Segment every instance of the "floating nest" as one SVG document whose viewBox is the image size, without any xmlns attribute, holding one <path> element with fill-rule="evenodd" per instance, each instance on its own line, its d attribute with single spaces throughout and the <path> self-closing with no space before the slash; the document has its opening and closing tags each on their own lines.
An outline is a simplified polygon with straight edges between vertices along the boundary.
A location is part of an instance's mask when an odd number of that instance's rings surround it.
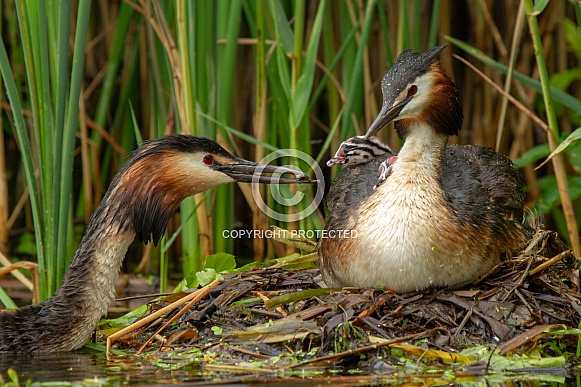
<svg viewBox="0 0 581 387">
<path fill-rule="evenodd" d="M 234 371 L 241 366 L 246 371 L 253 366 L 274 369 L 306 369 L 310 367 L 371 369 L 372 374 L 389 372 L 402 363 L 402 358 L 438 362 L 483 366 L 483 362 L 469 348 L 487 348 L 489 354 L 547 357 L 563 357 L 576 352 L 578 344 L 578 325 L 581 320 L 581 300 L 578 262 L 570 251 L 565 251 L 556 234 L 540 230 L 522 255 L 504 261 L 488 276 L 470 287 L 456 290 L 439 289 L 403 294 L 377 289 L 321 289 L 319 271 L 315 268 L 287 268 L 292 262 L 230 274 L 193 293 L 179 293 L 149 304 L 146 315 L 133 326 L 109 336 L 108 344 L 115 348 L 129 349 L 132 354 L 137 347 L 158 359 L 182 361 Z"/>
</svg>

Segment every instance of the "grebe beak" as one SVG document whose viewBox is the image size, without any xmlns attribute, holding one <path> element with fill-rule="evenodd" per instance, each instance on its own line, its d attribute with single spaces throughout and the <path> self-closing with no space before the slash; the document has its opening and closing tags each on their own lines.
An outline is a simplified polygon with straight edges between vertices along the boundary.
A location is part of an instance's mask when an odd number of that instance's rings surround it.
<svg viewBox="0 0 581 387">
<path fill-rule="evenodd" d="M 373 136 L 388 124 L 392 121 L 396 119 L 400 113 L 407 103 L 411 100 L 411 96 L 407 96 L 406 98 L 399 103 L 393 106 L 390 106 L 386 103 L 384 103 L 381 110 L 376 118 L 369 128 L 363 139 L 367 140 Z"/>
<path fill-rule="evenodd" d="M 317 180 L 313 180 L 305 173 L 290 168 L 265 164 L 261 164 L 241 159 L 235 159 L 232 163 L 216 164 L 212 168 L 229 176 L 238 182 L 276 184 L 311 183 L 317 183 Z M 281 177 L 286 174 L 291 174 L 295 177 Z"/>
</svg>

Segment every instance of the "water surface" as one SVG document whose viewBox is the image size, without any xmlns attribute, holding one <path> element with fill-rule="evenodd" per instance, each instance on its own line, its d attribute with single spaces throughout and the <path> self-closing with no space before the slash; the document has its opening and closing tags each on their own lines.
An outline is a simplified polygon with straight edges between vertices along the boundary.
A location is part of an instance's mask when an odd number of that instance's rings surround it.
<svg viewBox="0 0 581 387">
<path fill-rule="evenodd" d="M 237 374 L 222 372 L 210 365 L 204 370 L 197 366 L 188 366 L 176 369 L 169 369 L 152 365 L 144 357 L 114 357 L 108 361 L 104 353 L 89 349 L 83 349 L 73 352 L 39 354 L 13 353 L 0 353 L 0 373 L 7 382 L 7 370 L 12 367 L 17 373 L 21 386 L 27 383 L 66 382 L 77 385 L 82 384 L 114 386 L 139 385 L 228 385 L 249 386 L 274 385 L 278 387 L 309 385 L 333 385 L 337 386 L 402 384 L 411 383 L 433 385 L 450 384 L 470 386 L 512 382 L 518 382 L 514 385 L 581 385 L 581 377 L 571 374 L 571 368 L 550 368 L 531 370 L 508 374 L 497 373 L 486 375 L 486 369 L 473 368 L 462 374 L 446 374 L 444 369 L 440 375 L 422 375 L 397 372 L 380 375 L 352 374 L 348 372 L 330 372 L 320 369 L 320 373 L 307 372 L 302 374 L 301 370 L 273 372 L 264 372 Z"/>
</svg>

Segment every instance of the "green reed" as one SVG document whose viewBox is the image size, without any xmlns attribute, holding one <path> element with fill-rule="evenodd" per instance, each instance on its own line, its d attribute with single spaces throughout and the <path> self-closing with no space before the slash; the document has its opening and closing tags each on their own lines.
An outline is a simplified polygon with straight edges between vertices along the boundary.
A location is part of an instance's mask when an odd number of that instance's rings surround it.
<svg viewBox="0 0 581 387">
<path fill-rule="evenodd" d="M 465 3 L 462 22 L 470 22 L 467 33 L 454 29 L 458 11 L 447 2 L 404 1 L 206 0 L 132 0 L 115 3 L 80 1 L 33 0 L 4 4 L 8 22 L 0 50 L 0 67 L 4 89 L 10 105 L 10 120 L 21 154 L 26 184 L 14 184 L 19 190 L 30 189 L 31 225 L 23 214 L 18 217 L 17 226 L 34 228 L 44 298 L 56 289 L 77 242 L 73 236 L 71 208 L 76 217 L 88 219 L 126 155 L 141 140 L 176 132 L 213 137 L 236 155 L 257 161 L 279 149 L 299 149 L 311 155 L 321 166 L 345 138 L 364 133 L 380 108 L 380 78 L 404 48 L 420 50 L 449 41 L 481 64 L 486 74 L 501 85 L 507 62 L 491 31 L 498 28 L 500 39 L 511 34 L 512 24 L 505 22 L 517 14 L 518 4 L 503 3 L 491 26 L 485 1 Z M 304 230 L 322 229 L 324 221 L 324 206 L 301 221 L 281 224 L 263 214 L 254 201 L 248 184 L 224 186 L 184 201 L 159 249 L 147 250 L 138 269 L 147 272 L 160 272 L 164 289 L 171 276 L 183 277 L 202 268 L 205 256 L 215 252 L 235 252 L 238 259 L 268 259 L 291 252 L 273 241 L 254 240 L 235 251 L 236 241 L 221 235 L 241 221 L 244 228 L 267 229 L 272 225 Z M 450 58 L 450 48 L 441 57 L 453 72 L 465 100 L 466 121 L 459 142 L 495 145 L 488 128 L 495 128 L 497 97 L 474 73 Z M 568 122 L 566 112 L 580 112 L 578 91 L 573 87 L 558 89 L 516 71 L 513 75 L 518 95 L 541 117 L 546 113 L 534 98 L 535 90 L 559 105 L 557 119 L 561 127 Z M 509 131 L 500 147 L 514 159 L 533 151 L 538 140 L 530 127 L 523 132 Z M 269 206 L 280 212 L 295 213 L 305 209 L 314 196 L 314 187 L 281 187 L 285 196 L 303 192 L 306 198 L 294 207 L 280 205 L 270 198 L 268 186 L 260 189 Z M 554 177 L 551 169 L 541 175 L 525 166 L 532 201 L 545 204 L 552 193 L 545 188 L 542 178 Z M 566 2 L 562 5 L 549 4 L 543 12 L 557 12 L 579 30 L 579 5 Z M 566 155 L 565 164 L 571 171 L 570 181 L 579 176 L 580 161 L 574 158 L 574 143 Z M 515 68 L 523 69 L 533 56 L 531 41 L 525 40 Z M 505 128 L 523 127 L 524 118 L 509 106 Z M 128 268 L 135 271 L 142 249 L 130 249 Z M 288 156 L 280 161 L 308 171 L 308 165 Z M 396 149 L 399 143 L 393 130 L 380 133 Z M 72 179 L 73 163 L 80 166 L 83 184 Z M 548 75 L 567 71 L 549 61 Z M 556 213 L 561 210 L 557 199 L 545 211 Z M 325 170 L 328 184 L 339 169 Z M 551 30 L 532 31 L 534 39 Z M 579 217 L 578 205 L 566 211 Z M 557 229 L 567 231 L 557 215 Z M 578 187 L 572 186 L 571 195 L 575 200 Z M 31 119 L 23 116 L 30 109 Z"/>
<path fill-rule="evenodd" d="M 67 245 L 71 229 L 70 205 L 73 156 L 78 117 L 78 103 L 81 90 L 90 1 L 79 1 L 76 16 L 69 2 L 17 1 L 15 5 L 22 45 L 28 93 L 25 100 L 21 100 L 22 92 L 15 83 L 10 61 L 3 42 L 0 58 L 2 74 L 10 101 L 17 137 L 21 146 L 26 178 L 33 214 L 41 288 L 41 297 L 45 298 L 56 290 L 71 257 Z M 23 115 L 23 103 L 30 107 L 32 114 L 32 132 L 28 131 Z M 75 20 L 77 28 L 72 32 L 75 39 L 72 55 L 69 51 L 70 19 Z M 34 174 L 38 167 L 38 180 Z"/>
</svg>

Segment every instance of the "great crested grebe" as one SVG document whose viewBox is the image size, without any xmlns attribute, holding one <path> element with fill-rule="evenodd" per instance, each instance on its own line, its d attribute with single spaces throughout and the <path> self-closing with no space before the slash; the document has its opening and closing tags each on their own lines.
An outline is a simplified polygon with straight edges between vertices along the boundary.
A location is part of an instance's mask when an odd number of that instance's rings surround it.
<svg viewBox="0 0 581 387">
<path fill-rule="evenodd" d="M 383 106 L 363 139 L 377 145 L 374 135 L 393 120 L 398 135 L 406 141 L 396 157 L 388 152 L 383 156 L 389 170 L 382 181 L 377 181 L 378 172 L 375 165 L 353 168 L 371 176 L 354 181 L 343 177 L 343 173 L 354 174 L 348 168 L 340 174 L 330 192 L 329 202 L 334 203 L 341 197 L 342 208 L 332 204 L 325 229 L 347 229 L 356 231 L 354 238 L 323 238 L 319 243 L 319 262 L 323 279 L 328 287 L 382 287 L 399 292 L 415 291 L 433 287 L 458 287 L 475 281 L 499 263 L 502 256 L 519 252 L 533 233 L 524 220 L 524 179 L 514 168 L 510 159 L 486 147 L 471 145 L 447 145 L 447 137 L 459 134 L 463 116 L 455 85 L 436 59 L 445 46 L 439 46 L 422 53 L 403 52 L 382 79 Z M 345 193 L 353 188 L 365 194 Z M 366 186 L 354 188 L 357 183 Z"/>
<path fill-rule="evenodd" d="M 46 352 L 75 350 L 83 346 L 106 311 L 114 296 L 114 285 L 128 247 L 135 237 L 145 243 L 152 241 L 155 245 L 160 241 L 169 220 L 183 199 L 211 188 L 231 182 L 289 183 L 310 182 L 307 175 L 291 169 L 259 164 L 233 156 L 215 142 L 206 138 L 187 135 L 172 135 L 146 142 L 134 152 L 113 180 L 101 203 L 92 216 L 86 232 L 69 266 L 59 290 L 46 301 L 17 310 L 0 313 L 0 351 Z M 272 176 L 267 174 L 293 173 L 295 178 Z"/>
</svg>

